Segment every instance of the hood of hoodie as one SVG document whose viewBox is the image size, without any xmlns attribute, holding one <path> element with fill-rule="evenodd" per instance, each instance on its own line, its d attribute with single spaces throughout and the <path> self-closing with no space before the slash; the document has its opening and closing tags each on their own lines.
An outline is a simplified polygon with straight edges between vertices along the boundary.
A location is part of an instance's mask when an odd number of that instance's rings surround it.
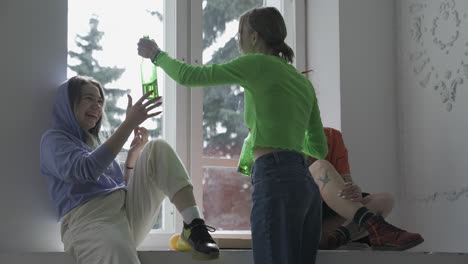
<svg viewBox="0 0 468 264">
<path fill-rule="evenodd" d="M 59 86 L 56 94 L 52 112 L 52 128 L 55 129 L 64 131 L 78 138 L 85 143 L 86 135 L 84 130 L 80 127 L 72 108 L 70 102 L 68 88 L 69 83 L 70 82 L 66 81 Z"/>
<path fill-rule="evenodd" d="M 61 84 L 58 88 L 52 110 L 52 127 L 43 134 L 40 145 L 40 164 L 41 174 L 47 178 L 48 190 L 60 218 L 72 209 L 100 195 L 110 193 L 118 189 L 126 188 L 125 180 L 119 165 L 115 160 L 115 156 L 104 143 L 93 149 L 85 143 L 86 135 L 85 131 L 80 127 L 70 104 L 68 89 L 69 83 L 68 81 Z"/>
</svg>

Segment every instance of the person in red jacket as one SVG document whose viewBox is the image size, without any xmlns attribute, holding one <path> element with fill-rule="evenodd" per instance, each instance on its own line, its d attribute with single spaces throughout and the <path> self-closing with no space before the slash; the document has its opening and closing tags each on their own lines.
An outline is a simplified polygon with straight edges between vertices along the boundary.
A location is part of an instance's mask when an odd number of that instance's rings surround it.
<svg viewBox="0 0 468 264">
<path fill-rule="evenodd" d="M 365 237 L 364 241 L 368 241 L 369 245 L 375 250 L 406 250 L 422 243 L 424 240 L 420 234 L 407 232 L 390 224 L 384 220 L 390 213 L 394 205 L 393 196 L 389 193 L 363 193 L 360 187 L 354 183 L 351 175 L 347 150 L 341 132 L 335 129 L 325 127 L 324 129 L 329 150 L 325 160 L 311 160 L 312 164 L 309 169 L 320 190 L 323 201 L 322 208 L 322 236 L 319 248 L 323 250 L 331 250 L 336 249 L 354 240 Z"/>
</svg>

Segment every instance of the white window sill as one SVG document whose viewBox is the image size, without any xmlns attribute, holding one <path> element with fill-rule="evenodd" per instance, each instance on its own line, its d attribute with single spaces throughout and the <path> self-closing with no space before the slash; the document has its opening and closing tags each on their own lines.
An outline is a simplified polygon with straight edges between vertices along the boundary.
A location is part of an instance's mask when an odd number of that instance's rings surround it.
<svg viewBox="0 0 468 264">
<path fill-rule="evenodd" d="M 222 249 L 251 249 L 251 235 L 250 231 L 217 231 L 211 234 L 214 239 Z M 160 250 L 164 251 L 166 250 L 170 250 L 169 241 L 173 233 L 166 233 L 154 232 L 152 231 L 138 248 L 138 250 L 143 251 Z"/>
</svg>

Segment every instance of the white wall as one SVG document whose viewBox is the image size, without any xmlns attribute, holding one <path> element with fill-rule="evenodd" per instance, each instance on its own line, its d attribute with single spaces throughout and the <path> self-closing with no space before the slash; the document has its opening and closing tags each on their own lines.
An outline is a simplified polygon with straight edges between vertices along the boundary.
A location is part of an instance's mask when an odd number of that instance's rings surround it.
<svg viewBox="0 0 468 264">
<path fill-rule="evenodd" d="M 43 250 L 60 247 L 57 227 L 47 193 L 45 180 L 39 175 L 39 142 L 41 134 L 48 126 L 48 117 L 55 87 L 66 78 L 67 41 L 67 1 L 57 0 L 30 1 L 24 0 L 2 0 L 0 4 L 0 68 L 2 83 L 2 95 L 0 99 L 0 112 L 2 127 L 0 138 L 2 148 L 1 161 L 0 208 L 1 212 L 0 237 L 0 250 Z"/>
<path fill-rule="evenodd" d="M 358 182 L 368 191 L 388 191 L 398 196 L 397 184 L 399 176 L 398 147 L 396 109 L 396 83 L 395 58 L 396 53 L 394 5 L 395 1 L 387 0 L 342 0 L 339 5 L 340 19 L 340 66 L 341 112 L 342 130 L 348 146 L 352 173 Z"/>
<path fill-rule="evenodd" d="M 403 158 L 402 167 L 405 176 L 401 184 L 404 196 L 406 220 L 409 226 L 420 229 L 426 236 L 425 249 L 433 251 L 468 252 L 468 239 L 466 227 L 468 220 L 467 200 L 468 196 L 468 139 L 468 124 L 467 120 L 468 106 L 468 2 L 463 0 L 438 1 L 398 0 L 399 74 L 399 97 Z"/>
<path fill-rule="evenodd" d="M 386 0 L 307 0 L 308 67 L 314 69 L 314 73 L 310 75 L 317 91 L 324 126 L 334 127 L 343 131 L 345 142 L 348 148 L 352 173 L 355 180 L 367 192 L 388 191 L 398 197 L 397 183 L 399 176 L 398 146 L 396 108 L 395 53 L 396 55 L 394 1 Z M 398 220 L 398 205 L 391 217 L 394 222 Z"/>
<path fill-rule="evenodd" d="M 314 71 L 307 74 L 313 83 L 315 88 L 324 126 L 332 127 L 341 130 L 341 109 L 340 86 L 340 71 L 339 14 L 339 0 L 311 0 L 306 2 L 307 36 L 307 68 Z"/>
<path fill-rule="evenodd" d="M 342 129 L 348 147 L 353 175 L 367 191 L 389 191 L 398 196 L 396 211 L 391 218 L 392 222 L 401 224 L 404 228 L 422 233 L 426 242 L 414 250 L 468 252 L 468 240 L 464 226 L 468 219 L 466 200 L 468 196 L 468 181 L 466 177 L 468 152 L 468 124 L 466 116 L 468 91 L 468 2 L 461 0 L 367 0 L 339 1 L 339 15 L 335 14 L 337 1 L 309 0 L 307 4 L 308 20 L 308 66 L 316 70 L 311 76 L 317 90 L 324 124 Z"/>
</svg>

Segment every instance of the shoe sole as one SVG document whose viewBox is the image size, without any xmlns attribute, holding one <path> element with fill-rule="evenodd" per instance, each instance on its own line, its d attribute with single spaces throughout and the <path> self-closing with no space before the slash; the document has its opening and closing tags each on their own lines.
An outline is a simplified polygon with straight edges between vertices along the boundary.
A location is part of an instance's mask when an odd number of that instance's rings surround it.
<svg viewBox="0 0 468 264">
<path fill-rule="evenodd" d="M 207 254 L 197 251 L 196 251 L 192 249 L 192 259 L 201 261 L 205 261 L 214 260 L 219 258 L 219 252 L 215 252 L 211 254 Z"/>
<path fill-rule="evenodd" d="M 202 261 L 214 260 L 219 258 L 219 251 L 217 252 L 212 252 L 211 254 L 207 254 L 199 251 L 196 251 L 191 243 L 181 236 L 180 235 L 180 239 L 181 239 L 191 247 L 192 255 L 192 259 Z"/>
<path fill-rule="evenodd" d="M 404 251 L 414 247 L 424 242 L 424 239 L 422 238 L 417 240 L 416 240 L 409 243 L 405 245 L 399 247 L 385 246 L 378 246 L 376 247 L 374 246 L 370 247 L 374 250 L 383 251 Z"/>
</svg>

